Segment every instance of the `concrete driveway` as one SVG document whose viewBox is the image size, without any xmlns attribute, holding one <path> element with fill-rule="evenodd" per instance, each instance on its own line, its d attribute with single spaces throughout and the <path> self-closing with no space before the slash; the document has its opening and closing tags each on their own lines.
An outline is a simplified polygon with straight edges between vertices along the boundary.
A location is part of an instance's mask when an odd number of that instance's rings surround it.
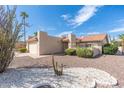
<svg viewBox="0 0 124 93">
<path fill-rule="evenodd" d="M 27 53 L 23 53 L 15 52 L 15 57 L 23 57 L 28 56 L 33 58 L 37 58 L 46 57 L 48 55 L 43 55 L 39 56 L 35 54 Z"/>
</svg>

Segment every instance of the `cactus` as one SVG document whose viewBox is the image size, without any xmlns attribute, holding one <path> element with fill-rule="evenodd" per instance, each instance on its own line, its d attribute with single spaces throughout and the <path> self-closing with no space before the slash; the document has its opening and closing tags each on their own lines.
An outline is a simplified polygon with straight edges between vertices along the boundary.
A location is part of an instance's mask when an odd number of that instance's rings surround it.
<svg viewBox="0 0 124 93">
<path fill-rule="evenodd" d="M 58 76 L 64 75 L 63 74 L 63 65 L 62 63 L 60 67 L 57 62 L 55 64 L 54 57 L 52 54 L 52 62 L 54 70 L 54 73 Z"/>
</svg>

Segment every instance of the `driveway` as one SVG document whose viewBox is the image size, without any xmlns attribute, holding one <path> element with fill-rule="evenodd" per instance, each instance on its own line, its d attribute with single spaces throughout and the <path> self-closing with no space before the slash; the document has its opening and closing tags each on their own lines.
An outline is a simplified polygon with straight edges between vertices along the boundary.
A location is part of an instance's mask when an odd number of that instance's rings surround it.
<svg viewBox="0 0 124 93">
<path fill-rule="evenodd" d="M 23 53 L 15 52 L 15 57 L 23 57 L 28 56 L 33 58 L 37 58 L 46 57 L 48 55 L 43 55 L 39 56 L 35 54 L 27 53 Z"/>
<path fill-rule="evenodd" d="M 81 58 L 74 56 L 69 56 L 55 55 L 55 61 L 59 63 L 60 65 L 61 63 L 65 65 L 65 67 L 91 67 L 100 69 L 105 71 L 109 73 L 116 78 L 117 78 L 118 81 L 120 86 L 124 86 L 124 56 L 107 55 L 104 55 L 98 58 L 91 59 L 85 58 Z M 19 57 L 15 57 L 13 61 L 10 65 L 10 68 L 14 68 L 29 67 L 50 67 L 52 66 L 51 57 L 52 56 L 48 55 L 47 56 L 39 58 L 34 58 L 27 56 Z"/>
</svg>

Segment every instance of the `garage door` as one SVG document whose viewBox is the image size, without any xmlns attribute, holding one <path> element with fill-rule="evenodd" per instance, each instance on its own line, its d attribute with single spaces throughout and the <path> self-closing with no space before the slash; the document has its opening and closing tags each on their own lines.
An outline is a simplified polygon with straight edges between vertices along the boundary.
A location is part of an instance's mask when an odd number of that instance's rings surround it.
<svg viewBox="0 0 124 93">
<path fill-rule="evenodd" d="M 30 43 L 29 46 L 29 53 L 33 54 L 37 54 L 38 50 L 37 52 L 37 43 Z"/>
</svg>

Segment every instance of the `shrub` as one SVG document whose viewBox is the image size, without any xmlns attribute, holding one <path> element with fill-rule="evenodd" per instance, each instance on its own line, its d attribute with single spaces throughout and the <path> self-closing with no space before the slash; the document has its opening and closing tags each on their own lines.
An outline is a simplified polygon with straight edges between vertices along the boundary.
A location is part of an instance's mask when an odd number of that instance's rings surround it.
<svg viewBox="0 0 124 93">
<path fill-rule="evenodd" d="M 79 57 L 83 57 L 84 53 L 82 48 L 77 48 L 76 51 L 76 55 Z"/>
<path fill-rule="evenodd" d="M 65 50 L 65 54 L 70 55 L 76 55 L 76 49 L 70 48 L 69 48 Z"/>
<path fill-rule="evenodd" d="M 25 48 L 21 48 L 18 50 L 22 53 L 24 53 L 28 50 Z"/>
<path fill-rule="evenodd" d="M 103 53 L 106 54 L 112 55 L 116 54 L 118 50 L 118 46 L 114 44 L 107 44 L 103 46 Z"/>
<path fill-rule="evenodd" d="M 16 17 L 16 8 L 15 6 L 10 8 L 5 6 L 0 6 L 0 73 L 4 72 L 12 61 L 14 57 L 14 49 L 16 42 L 19 40 L 20 36 L 21 38 L 20 33 L 22 29 L 22 23 L 18 22 L 17 18 Z"/>
<path fill-rule="evenodd" d="M 79 57 L 92 58 L 93 56 L 93 51 L 89 48 L 77 48 L 76 53 L 78 57 Z"/>
</svg>

